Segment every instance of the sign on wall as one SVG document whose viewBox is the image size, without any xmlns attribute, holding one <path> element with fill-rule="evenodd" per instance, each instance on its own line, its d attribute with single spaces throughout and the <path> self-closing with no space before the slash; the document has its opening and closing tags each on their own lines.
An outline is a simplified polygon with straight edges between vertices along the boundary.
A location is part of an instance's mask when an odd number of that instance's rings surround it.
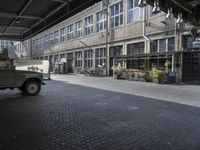
<svg viewBox="0 0 200 150">
<path fill-rule="evenodd" d="M 200 36 L 194 38 L 190 37 L 188 38 L 187 41 L 187 48 L 200 48 Z"/>
</svg>

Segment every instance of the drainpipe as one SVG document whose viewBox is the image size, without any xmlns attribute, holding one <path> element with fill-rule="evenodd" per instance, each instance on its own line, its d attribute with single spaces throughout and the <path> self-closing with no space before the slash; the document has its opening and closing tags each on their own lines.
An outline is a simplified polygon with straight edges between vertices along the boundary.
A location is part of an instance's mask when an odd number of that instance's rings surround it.
<svg viewBox="0 0 200 150">
<path fill-rule="evenodd" d="M 149 52 L 150 48 L 150 43 L 151 39 L 147 37 L 146 33 L 147 21 L 147 6 L 143 8 L 143 38 L 145 39 L 145 43 L 146 51 L 145 53 Z M 148 71 L 149 69 L 149 61 L 148 63 Z M 146 64 L 146 61 L 145 62 Z"/>
</svg>

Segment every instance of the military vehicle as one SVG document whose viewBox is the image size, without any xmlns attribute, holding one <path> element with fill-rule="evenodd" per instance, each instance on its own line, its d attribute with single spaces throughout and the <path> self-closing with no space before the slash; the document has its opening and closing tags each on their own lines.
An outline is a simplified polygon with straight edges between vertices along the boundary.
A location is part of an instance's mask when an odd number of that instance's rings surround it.
<svg viewBox="0 0 200 150">
<path fill-rule="evenodd" d="M 24 93 L 29 96 L 34 96 L 38 94 L 40 92 L 41 88 L 41 84 L 45 84 L 43 82 L 43 74 L 41 73 L 36 72 L 32 71 L 28 71 L 16 70 L 12 60 L 7 57 L 1 56 L 0 57 L 0 90 L 11 89 L 11 90 L 17 88 L 21 90 Z"/>
</svg>

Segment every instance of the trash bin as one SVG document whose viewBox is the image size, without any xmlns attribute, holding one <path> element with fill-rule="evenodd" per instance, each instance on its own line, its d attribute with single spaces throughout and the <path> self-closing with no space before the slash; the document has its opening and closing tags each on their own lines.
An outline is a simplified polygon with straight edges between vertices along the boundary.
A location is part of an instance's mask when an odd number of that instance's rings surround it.
<svg viewBox="0 0 200 150">
<path fill-rule="evenodd" d="M 176 72 L 169 72 L 168 79 L 169 82 L 172 83 L 176 83 Z"/>
</svg>

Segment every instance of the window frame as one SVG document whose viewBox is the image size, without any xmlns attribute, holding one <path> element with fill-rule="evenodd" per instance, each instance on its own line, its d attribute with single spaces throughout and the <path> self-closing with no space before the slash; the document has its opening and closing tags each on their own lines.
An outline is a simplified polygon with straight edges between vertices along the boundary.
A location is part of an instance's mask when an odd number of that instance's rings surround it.
<svg viewBox="0 0 200 150">
<path fill-rule="evenodd" d="M 84 19 L 85 23 L 85 28 L 84 26 L 85 30 L 85 36 L 92 34 L 94 31 L 93 32 L 94 28 L 94 19 L 93 15 L 91 15 L 89 16 Z"/>
<path fill-rule="evenodd" d="M 117 27 L 125 25 L 124 24 L 124 6 L 123 1 L 121 1 L 117 3 L 110 6 L 110 16 L 109 14 L 110 18 L 110 28 L 112 29 Z M 119 21 L 117 26 L 116 23 L 117 18 L 119 18 L 118 21 Z M 117 13 L 116 9 L 117 11 L 117 6 L 119 10 L 118 11 Z M 112 22 L 113 22 L 113 26 L 112 27 Z M 122 8 L 122 12 L 121 10 Z M 112 20 L 113 18 L 113 21 Z"/>
<path fill-rule="evenodd" d="M 74 35 L 75 33 L 75 38 L 81 38 L 83 35 L 83 22 L 84 21 L 80 20 L 76 22 L 75 23 L 75 30 L 74 28 L 75 32 Z"/>
</svg>

